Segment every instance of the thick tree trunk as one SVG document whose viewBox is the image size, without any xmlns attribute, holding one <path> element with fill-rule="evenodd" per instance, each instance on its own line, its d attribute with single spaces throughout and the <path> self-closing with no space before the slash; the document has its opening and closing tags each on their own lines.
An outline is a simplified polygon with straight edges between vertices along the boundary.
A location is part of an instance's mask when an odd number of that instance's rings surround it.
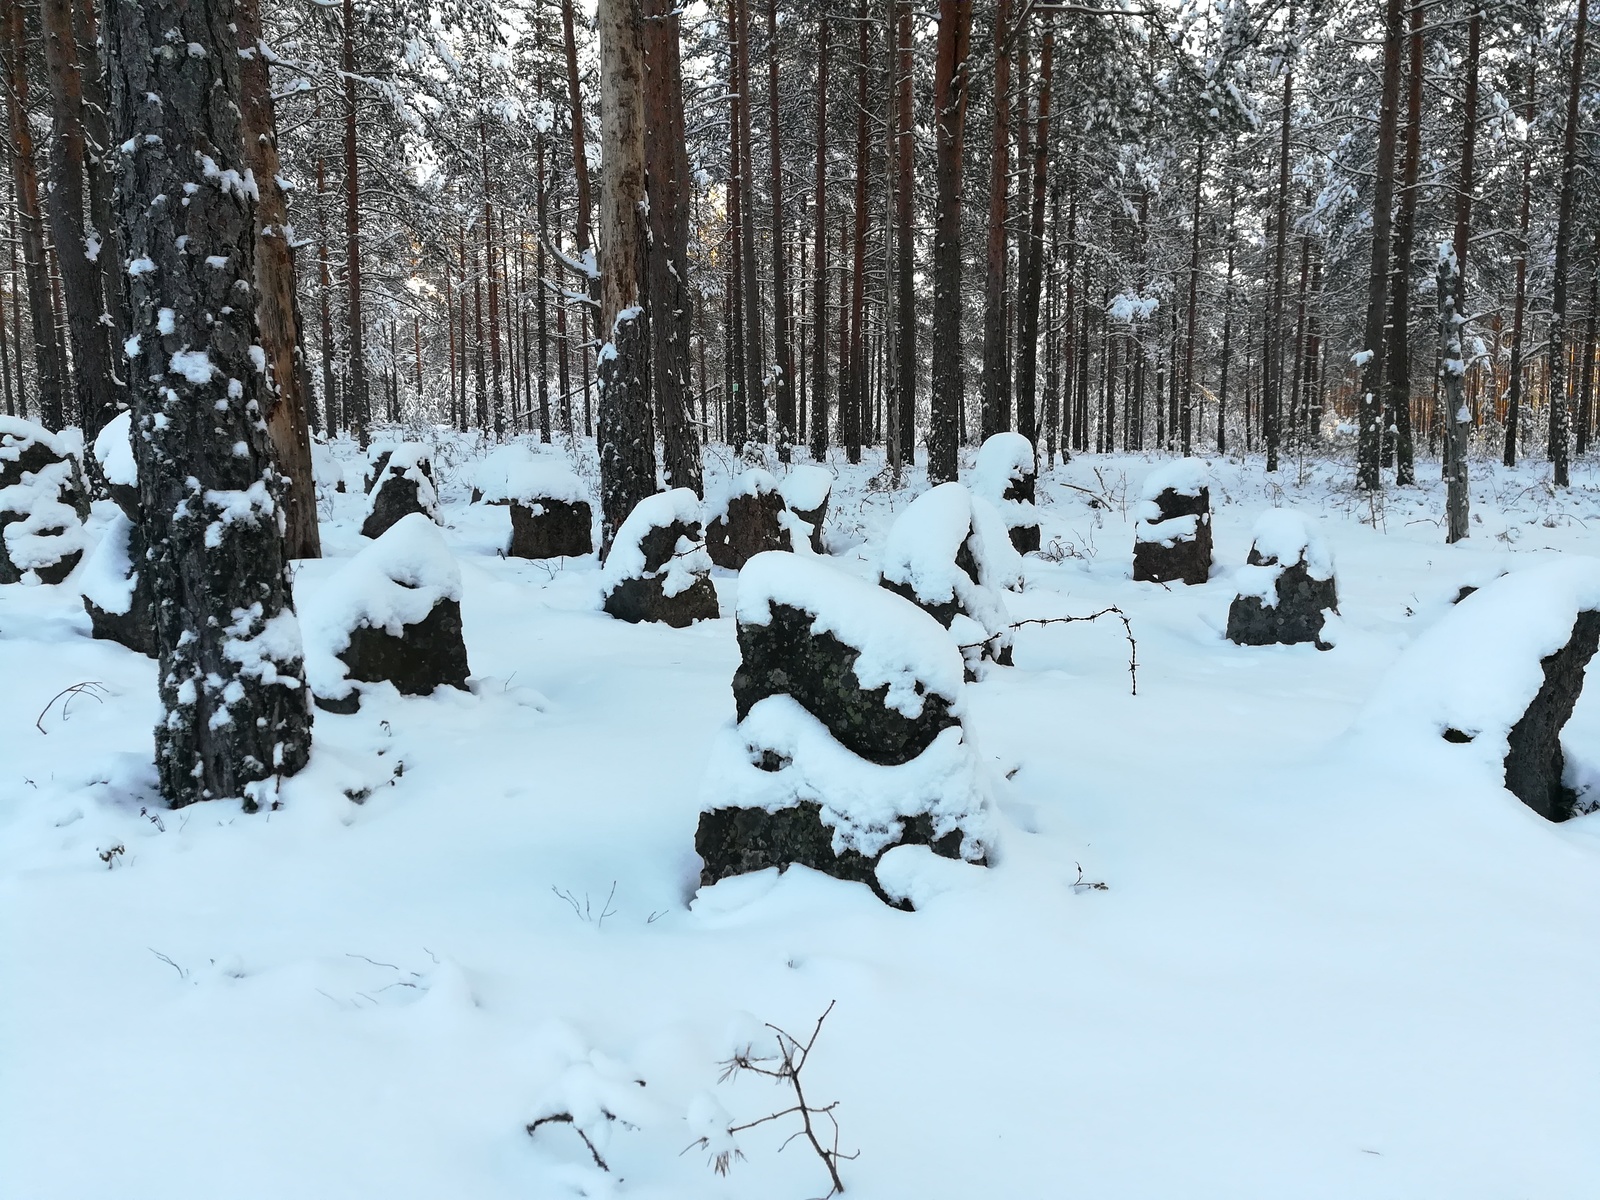
<svg viewBox="0 0 1600 1200">
<path fill-rule="evenodd" d="M 1386 344 L 1386 288 L 1391 241 L 1394 172 L 1405 7 L 1404 0 L 1386 0 L 1375 190 L 1372 204 L 1373 220 L 1371 269 L 1369 273 L 1367 307 L 1360 388 L 1358 443 L 1358 487 L 1374 492 L 1381 487 L 1382 439 L 1382 390 Z"/>
<path fill-rule="evenodd" d="M 118 195 L 121 236 L 129 261 L 130 332 L 139 350 L 130 376 L 139 480 L 154 598 L 163 718 L 155 729 L 156 759 L 162 794 L 174 808 L 197 800 L 237 798 L 249 809 L 274 804 L 278 779 L 296 773 L 309 757 L 311 721 L 282 537 L 278 529 L 279 482 L 261 420 L 269 399 L 250 353 L 258 338 L 254 305 L 237 303 L 252 290 L 256 236 L 240 128 L 239 58 L 232 0 L 185 6 L 109 0 L 116 140 L 138 148 L 123 158 Z M 200 53 L 162 54 L 172 44 L 200 47 Z M 190 189 L 187 204 L 161 203 Z"/>
<path fill-rule="evenodd" d="M 0 29 L 4 36 L 6 91 L 10 131 L 11 167 L 18 212 L 33 342 L 39 417 L 52 430 L 60 430 L 65 422 L 65 371 L 52 296 L 44 234 L 44 221 L 40 206 L 33 134 L 29 121 L 29 82 L 23 5 L 11 4 Z"/>
<path fill-rule="evenodd" d="M 601 326 L 609 335 L 599 360 L 598 430 L 603 552 L 607 554 L 617 529 L 638 502 L 656 491 L 653 421 L 647 385 L 650 367 L 641 310 L 641 204 L 646 200 L 645 171 L 644 61 L 640 0 L 601 0 L 598 10 L 603 94 L 602 117 Z"/>
<path fill-rule="evenodd" d="M 294 260 L 285 196 L 279 182 L 281 173 L 267 48 L 262 40 L 258 0 L 236 0 L 235 8 L 240 60 L 241 122 L 244 152 L 256 182 L 256 312 L 262 345 L 270 370 L 272 396 L 267 413 L 267 427 L 276 465 L 285 478 L 284 501 L 286 552 L 289 558 L 320 558 L 320 541 L 311 457 L 308 411 L 310 384 L 303 349 Z"/>
<path fill-rule="evenodd" d="M 1584 67 L 1589 0 L 1578 0 L 1564 134 L 1556 233 L 1549 363 L 1550 411 L 1548 451 L 1556 487 L 1569 487 L 1569 410 L 1567 388 L 1566 331 L 1573 216 L 1576 199 L 1577 140 Z"/>
<path fill-rule="evenodd" d="M 85 224 L 88 204 L 84 79 L 98 76 L 97 60 L 80 61 L 71 0 L 42 0 L 41 9 L 47 70 L 54 117 L 50 142 L 50 184 L 45 197 L 66 300 L 67 330 L 70 336 L 77 397 L 77 418 L 89 440 L 116 414 L 123 387 L 114 366 L 122 348 L 111 341 L 115 325 L 102 286 L 101 252 L 116 253 L 104 244 L 104 232 Z"/>
<path fill-rule="evenodd" d="M 928 434 L 930 479 L 936 483 L 956 480 L 958 464 L 957 449 L 965 400 L 961 338 L 962 318 L 961 204 L 964 133 L 968 86 L 968 58 L 972 13 L 971 0 L 940 0 L 935 56 L 934 111 L 936 154 L 936 192 L 933 258 L 933 337 L 930 426 Z"/>
<path fill-rule="evenodd" d="M 827 213 L 827 89 L 829 69 L 829 20 L 825 15 L 819 22 L 815 130 L 817 147 L 813 204 L 814 214 L 813 318 L 810 440 L 812 459 L 819 463 L 824 461 L 828 447 L 827 294 L 828 248 Z"/>
<path fill-rule="evenodd" d="M 989 218 L 985 259 L 982 369 L 980 383 L 980 433 L 984 439 L 1010 428 L 1009 368 L 1006 337 L 1008 298 L 1006 283 L 1008 206 L 1010 182 L 1010 92 L 1012 20 L 1012 0 L 997 0 L 994 18 L 995 60 L 992 96 L 993 124 L 989 179 Z"/>
<path fill-rule="evenodd" d="M 1415 484 L 1414 447 L 1411 407 L 1411 377 L 1409 347 L 1409 304 L 1421 150 L 1421 119 L 1424 64 L 1423 57 L 1423 6 L 1413 2 L 1410 13 L 1409 60 L 1406 99 L 1406 132 L 1402 173 L 1402 186 L 1395 227 L 1386 364 L 1389 396 L 1387 405 L 1395 429 L 1396 485 L 1405 486 Z"/>
<path fill-rule="evenodd" d="M 644 0 L 643 43 L 645 62 L 645 141 L 649 239 L 648 286 L 651 349 L 654 369 L 653 392 L 662 427 L 664 476 L 669 487 L 687 487 L 699 494 L 703 489 L 700 447 L 691 423 L 690 340 L 691 299 L 688 260 L 690 175 L 685 136 L 679 41 L 679 7 L 674 0 Z"/>
<path fill-rule="evenodd" d="M 1467 453 L 1472 422 L 1460 390 L 1465 367 L 1462 357 L 1462 327 L 1465 322 L 1465 273 L 1475 183 L 1474 164 L 1479 102 L 1479 69 L 1482 10 L 1475 8 L 1470 22 L 1459 181 L 1457 188 L 1453 243 L 1449 256 L 1441 255 L 1439 281 L 1441 368 L 1444 376 L 1446 437 L 1444 459 L 1447 488 L 1447 544 L 1470 536 Z"/>
</svg>

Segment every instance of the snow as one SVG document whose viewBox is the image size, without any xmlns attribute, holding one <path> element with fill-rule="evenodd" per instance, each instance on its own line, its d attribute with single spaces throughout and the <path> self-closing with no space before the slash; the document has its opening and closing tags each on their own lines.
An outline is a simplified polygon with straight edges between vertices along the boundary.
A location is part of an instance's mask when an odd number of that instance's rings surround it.
<svg viewBox="0 0 1600 1200">
<path fill-rule="evenodd" d="M 207 352 L 187 349 L 175 353 L 171 356 L 169 366 L 171 373 L 180 375 L 193 385 L 200 386 L 209 383 L 216 372 Z"/>
<path fill-rule="evenodd" d="M 21 513 L 21 517 L 5 524 L 3 528 L 4 550 L 14 567 L 23 573 L 54 565 L 71 554 L 88 549 L 88 542 L 75 509 L 53 498 L 56 489 L 32 488 L 24 483 L 0 489 L 0 513 Z"/>
<path fill-rule="evenodd" d="M 698 527 L 701 516 L 701 501 L 691 489 L 680 488 L 653 494 L 640 501 L 618 529 L 602 571 L 602 588 L 607 594 L 625 579 L 650 577 L 641 541 L 654 529 L 667 527 L 676 522 Z M 680 536 L 673 556 L 662 573 L 664 594 L 669 597 L 678 595 L 692 585 L 696 577 L 708 573 L 712 565 L 703 543 Z"/>
<path fill-rule="evenodd" d="M 1010 485 L 1036 473 L 1036 466 L 1033 446 L 1024 435 L 1013 432 L 1002 432 L 989 437 L 980 448 L 971 478 L 974 492 L 993 502 L 999 503 Z"/>
<path fill-rule="evenodd" d="M 59 434 L 52 433 L 43 426 L 14 416 L 0 415 L 0 462 L 17 462 L 27 447 L 35 443 L 41 444 L 59 459 L 75 456 L 81 449 L 81 434 L 76 428 L 65 430 Z"/>
<path fill-rule="evenodd" d="M 792 467 L 779 484 L 778 489 L 789 509 L 807 512 L 814 511 L 827 502 L 834 483 L 833 473 L 826 468 L 815 464 L 799 464 Z"/>
<path fill-rule="evenodd" d="M 912 719 L 923 712 L 925 694 L 939 695 L 950 703 L 952 713 L 963 712 L 963 668 L 961 658 L 946 630 L 938 622 L 903 598 L 849 575 L 818 558 L 771 550 L 754 556 L 741 572 L 735 614 L 740 625 L 769 625 L 774 603 L 809 613 L 814 634 L 828 633 L 859 652 L 853 670 L 864 691 L 887 685 L 886 704 Z"/>
<path fill-rule="evenodd" d="M 1144 479 L 1139 493 L 1141 500 L 1154 501 L 1164 492 L 1169 490 L 1180 496 L 1197 497 L 1209 485 L 1209 471 L 1205 461 L 1197 458 L 1181 458 L 1164 464 L 1151 471 Z"/>
<path fill-rule="evenodd" d="M 131 607 L 136 581 L 130 554 L 130 540 L 134 525 L 118 508 L 102 528 L 99 540 L 76 574 L 76 582 L 81 594 L 105 612 L 119 615 L 126 614 Z"/>
<path fill-rule="evenodd" d="M 1252 547 L 1264 561 L 1285 568 L 1304 562 L 1310 579 L 1325 580 L 1333 576 L 1333 561 L 1330 549 L 1312 519 L 1301 513 L 1285 509 L 1270 509 L 1258 518 L 1252 530 Z"/>
<path fill-rule="evenodd" d="M 132 411 L 123 411 L 107 423 L 96 437 L 93 447 L 93 454 L 107 482 L 117 486 L 138 487 L 137 467 L 131 440 Z"/>
<path fill-rule="evenodd" d="M 382 452 L 389 452 L 389 457 L 384 467 L 383 477 L 376 481 L 366 497 L 366 514 L 373 512 L 385 481 L 389 477 L 402 477 L 415 483 L 417 500 L 424 512 L 435 516 L 437 512 L 438 496 L 430 476 L 431 466 L 431 453 L 426 446 L 416 443 L 375 443 L 369 447 L 369 462 L 375 465 Z"/>
<path fill-rule="evenodd" d="M 738 497 L 750 497 L 780 493 L 781 487 L 776 477 L 764 469 L 754 468 L 741 473 L 719 487 L 708 487 L 703 514 L 704 522 L 708 525 L 714 521 L 726 518 L 731 501 Z"/>
<path fill-rule="evenodd" d="M 1573 555 L 1516 570 L 1476 590 L 1420 635 L 1379 685 L 1359 724 L 1370 737 L 1417 750 L 1441 741 L 1446 728 L 1472 735 L 1471 744 L 1449 746 L 1450 751 L 1491 768 L 1491 778 L 1504 778 L 1501 766 L 1508 751 L 1508 734 L 1545 681 L 1541 661 L 1568 643 L 1579 612 L 1600 610 L 1600 559 Z"/>
<path fill-rule="evenodd" d="M 1018 619 L 1043 620 L 1121 605 L 1138 636 L 1139 696 L 1118 622 L 1018 629 L 1015 667 L 965 687 L 966 727 L 994 786 L 989 869 L 891 848 L 877 877 L 920 911 L 894 912 L 862 888 L 795 867 L 700 888 L 692 842 L 710 756 L 734 710 L 728 685 L 740 657 L 729 617 L 682 630 L 614 621 L 595 611 L 593 559 L 546 568 L 502 557 L 505 512 L 470 504 L 443 464 L 469 469 L 483 453 L 463 438 L 439 447 L 442 536 L 463 573 L 462 611 L 476 690 L 410 698 L 377 688 L 354 716 L 317 715 L 311 766 L 283 784 L 282 809 L 245 817 L 234 803 L 162 809 L 151 770 L 157 664 L 93 639 L 74 588 L 0 587 L 0 1009 L 0 1192 L 52 1200 L 432 1197 L 779 1200 L 824 1194 L 825 1174 L 784 1118 L 729 1137 L 726 1129 L 787 1107 L 788 1091 L 750 1075 L 717 1082 L 729 1056 L 773 1047 L 767 1021 L 805 1038 L 833 1000 L 806 1071 L 808 1099 L 837 1102 L 848 1200 L 1087 1196 L 1246 1200 L 1384 1198 L 1588 1200 L 1600 1192 L 1600 1053 L 1588 1015 L 1600 990 L 1600 813 L 1548 825 L 1458 745 L 1355 724 L 1408 647 L 1473 604 L 1449 605 L 1458 586 L 1593 552 L 1600 471 L 1575 460 L 1571 490 L 1547 491 L 1548 464 L 1473 463 L 1471 538 L 1445 547 L 1437 463 L 1419 463 L 1419 487 L 1391 490 L 1377 528 L 1343 461 L 1263 473 L 1260 457 L 1211 465 L 1218 561 L 1243 562 L 1259 513 L 1274 504 L 1315 514 L 1339 568 L 1346 637 L 1328 654 L 1287 646 L 1243 654 L 1222 639 L 1231 581 L 1165 590 L 1127 582 L 1142 455 L 1082 455 L 1040 477 L 1042 533 L 1079 553 L 1027 560 L 1027 590 L 1006 598 Z M 898 493 L 869 486 L 885 459 L 869 447 L 857 466 L 830 455 L 835 569 L 873 576 L 890 526 L 928 481 L 919 465 Z M 323 558 L 293 565 L 303 619 L 363 543 L 359 492 L 324 498 Z M 1600 694 L 1584 695 L 1564 737 L 1577 782 L 1596 779 Z M 569 1126 L 523 1127 L 556 1104 L 592 1113 L 608 1106 L 601 1172 Z M 706 1160 L 733 1144 L 745 1155 L 719 1178 Z M 744 579 L 716 578 L 730 604 Z M 56 698 L 83 681 L 105 692 Z"/>
<path fill-rule="evenodd" d="M 588 489 L 563 458 L 551 454 L 539 455 L 516 442 L 492 450 L 473 477 L 484 503 L 520 502 L 525 504 L 545 500 L 574 504 L 589 501 Z"/>
<path fill-rule="evenodd" d="M 351 632 L 357 628 L 381 629 L 393 636 L 400 636 L 406 626 L 421 623 L 441 600 L 461 601 L 462 573 L 436 525 L 423 514 L 412 512 L 351 558 L 305 607 L 302 621 L 307 681 L 316 695 L 332 699 L 346 697 L 354 686 L 338 654 L 349 648 Z"/>
<path fill-rule="evenodd" d="M 863 759 L 836 742 L 826 727 L 791 696 L 774 694 L 755 703 L 741 723 L 726 728 L 715 746 L 702 794 L 704 810 L 730 806 L 776 811 L 807 802 L 818 803 L 822 821 L 832 832 L 831 846 L 837 855 L 852 850 L 872 858 L 901 839 L 904 818 L 924 814 L 932 818 L 935 838 L 963 828 L 963 858 L 978 859 L 986 852 L 988 786 L 976 755 L 958 725 L 941 731 L 921 754 L 901 765 L 883 766 Z M 763 754 L 775 754 L 782 765 L 775 771 L 759 767 Z"/>
</svg>

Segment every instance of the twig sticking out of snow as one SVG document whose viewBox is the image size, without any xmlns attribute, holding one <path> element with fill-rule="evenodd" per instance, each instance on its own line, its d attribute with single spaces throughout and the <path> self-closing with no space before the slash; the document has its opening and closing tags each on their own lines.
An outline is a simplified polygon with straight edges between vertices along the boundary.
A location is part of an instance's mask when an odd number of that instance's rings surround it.
<svg viewBox="0 0 1600 1200">
<path fill-rule="evenodd" d="M 791 1106 L 751 1121 L 727 1127 L 729 1139 L 738 1133 L 787 1116 L 799 1114 L 802 1126 L 785 1140 L 779 1151 L 796 1138 L 804 1136 L 829 1172 L 831 1187 L 823 1200 L 846 1191 L 838 1170 L 839 1162 L 856 1160 L 860 1151 L 845 1153 L 839 1149 L 840 1129 L 834 1114 L 838 1100 L 817 1107 L 806 1099 L 802 1086 L 801 1073 L 817 1040 L 824 1022 L 837 1003 L 831 1000 L 805 1043 L 770 1022 L 765 1025 L 776 1037 L 777 1055 L 756 1057 L 750 1047 L 723 1063 L 719 1083 L 732 1078 L 743 1070 L 789 1085 L 797 1101 Z M 726 1174 L 733 1157 L 743 1157 L 736 1148 L 719 1152 L 712 1163 L 717 1175 Z M 825 1145 L 818 1132 L 816 1120 L 825 1116 L 832 1128 L 831 1144 Z M 685 1149 L 709 1147 L 709 1138 L 702 1137 Z"/>
</svg>

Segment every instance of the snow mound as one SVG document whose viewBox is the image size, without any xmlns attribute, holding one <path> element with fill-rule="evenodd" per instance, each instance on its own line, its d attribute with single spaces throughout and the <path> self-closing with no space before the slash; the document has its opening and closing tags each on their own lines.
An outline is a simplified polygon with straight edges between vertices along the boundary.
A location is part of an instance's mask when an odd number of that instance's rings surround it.
<svg viewBox="0 0 1600 1200">
<path fill-rule="evenodd" d="M 686 536 L 679 536 L 673 553 L 662 568 L 651 569 L 643 542 L 654 530 L 667 528 L 676 523 L 698 529 L 701 515 L 701 500 L 690 488 L 679 488 L 651 495 L 638 503 L 619 528 L 602 572 L 603 590 L 608 593 L 626 579 L 662 577 L 664 595 L 672 597 L 692 586 L 696 578 L 709 572 L 712 565 L 703 545 Z"/>
<path fill-rule="evenodd" d="M 94 441 L 93 450 L 94 458 L 107 482 L 113 486 L 138 487 L 138 473 L 131 440 L 132 413 L 124 410 L 104 426 Z"/>
<path fill-rule="evenodd" d="M 1506 759 L 1510 729 L 1519 721 L 1546 681 L 1542 661 L 1562 649 L 1571 640 L 1579 614 L 1600 610 L 1600 559 L 1572 556 L 1515 571 L 1469 595 L 1416 638 L 1383 679 L 1355 727 L 1364 733 L 1401 745 L 1413 739 L 1438 739 L 1453 730 L 1472 740 L 1456 748 L 1496 771 Z"/>
<path fill-rule="evenodd" d="M 1170 490 L 1178 495 L 1198 497 L 1209 484 L 1209 473 L 1205 461 L 1190 457 L 1175 460 L 1159 467 L 1149 473 L 1143 482 L 1140 493 L 1141 500 L 1154 501 L 1162 492 Z"/>
<path fill-rule="evenodd" d="M 1250 562 L 1238 569 L 1235 576 L 1239 596 L 1256 596 L 1264 605 L 1271 607 L 1277 604 L 1277 584 L 1284 571 L 1304 563 L 1308 579 L 1324 582 L 1333 578 L 1334 570 L 1331 550 L 1311 519 L 1292 510 L 1272 509 L 1262 514 L 1253 528 Z"/>
<path fill-rule="evenodd" d="M 753 468 L 742 473 L 708 495 L 704 508 L 704 521 L 708 525 L 715 521 L 727 519 L 730 504 L 735 498 L 782 494 L 782 488 L 776 477 L 763 468 Z"/>
<path fill-rule="evenodd" d="M 63 459 L 81 456 L 82 449 L 82 433 L 75 428 L 69 428 L 57 434 L 36 423 L 12 416 L 0 415 L 0 475 L 4 475 L 4 464 L 20 463 L 28 450 L 37 446 L 54 458 Z"/>
<path fill-rule="evenodd" d="M 128 614 L 132 606 L 138 573 L 132 561 L 130 545 L 134 529 L 133 522 L 119 509 L 101 532 L 100 541 L 88 556 L 76 580 L 81 594 L 104 612 L 119 616 Z"/>
<path fill-rule="evenodd" d="M 1020 484 L 1037 473 L 1034 447 L 1024 435 L 1014 432 L 1002 432 L 989 437 L 979 449 L 972 477 L 973 491 L 992 502 L 1002 501 L 1012 484 Z"/>
<path fill-rule="evenodd" d="M 565 462 L 546 457 L 540 457 L 509 466 L 504 481 L 496 488 L 483 487 L 483 497 L 486 502 L 514 502 L 526 505 L 543 500 L 569 504 L 588 503 L 589 495 L 586 486 Z"/>
<path fill-rule="evenodd" d="M 382 458 L 378 476 L 368 495 L 365 516 L 371 518 L 386 501 L 381 499 L 385 490 L 398 480 L 406 480 L 415 484 L 417 505 L 423 513 L 437 520 L 438 496 L 432 480 L 430 453 L 427 447 L 414 443 L 402 443 L 386 449 L 387 458 Z"/>
<path fill-rule="evenodd" d="M 704 810 L 709 811 L 730 806 L 776 812 L 810 802 L 819 806 L 822 822 L 831 830 L 834 855 L 852 851 L 870 859 L 903 840 L 905 820 L 923 815 L 931 820 L 933 837 L 940 838 L 961 830 L 963 858 L 983 858 L 988 831 L 987 788 L 979 763 L 960 725 L 942 730 L 924 751 L 903 764 L 887 766 L 867 761 L 838 743 L 823 724 L 790 695 L 773 695 L 756 702 L 742 722 L 723 731 L 714 750 L 704 789 Z"/>
<path fill-rule="evenodd" d="M 834 483 L 834 476 L 827 468 L 813 464 L 800 464 L 792 467 L 777 487 L 789 509 L 800 512 L 814 512 L 828 502 Z"/>
<path fill-rule="evenodd" d="M 381 629 L 392 636 L 401 636 L 406 626 L 421 623 L 441 600 L 459 601 L 462 593 L 461 571 L 436 525 L 424 515 L 415 513 L 405 516 L 357 554 L 318 590 L 304 608 L 302 619 L 307 680 L 316 695 L 333 699 L 348 695 L 351 689 L 346 666 L 337 656 L 349 648 L 352 630 L 361 627 Z"/>
<path fill-rule="evenodd" d="M 889 592 L 850 575 L 818 558 L 774 550 L 754 556 L 741 572 L 735 614 L 740 625 L 770 625 L 773 605 L 782 605 L 810 615 L 813 634 L 828 634 L 858 651 L 853 670 L 864 691 L 887 686 L 886 705 L 915 719 L 923 711 L 924 693 L 934 693 L 949 702 L 951 712 L 958 715 L 963 711 L 963 660 L 947 632 L 935 619 Z"/>
<path fill-rule="evenodd" d="M 340 484 L 347 481 L 346 467 L 326 444 L 313 442 L 311 446 L 312 474 L 315 487 L 320 491 L 327 493 L 335 492 Z"/>
</svg>

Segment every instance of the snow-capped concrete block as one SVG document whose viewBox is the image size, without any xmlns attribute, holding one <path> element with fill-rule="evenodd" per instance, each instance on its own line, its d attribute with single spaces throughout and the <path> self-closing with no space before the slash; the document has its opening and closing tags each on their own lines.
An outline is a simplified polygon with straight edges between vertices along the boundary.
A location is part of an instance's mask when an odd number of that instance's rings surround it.
<svg viewBox="0 0 1600 1200">
<path fill-rule="evenodd" d="M 1315 527 L 1301 514 L 1275 508 L 1257 521 L 1247 562 L 1236 574 L 1238 592 L 1229 609 L 1226 636 L 1238 645 L 1260 645 L 1314 643 L 1320 650 L 1332 647 L 1322 636 L 1328 617 L 1337 612 L 1337 593 L 1331 553 Z"/>
<path fill-rule="evenodd" d="M 630 623 L 659 622 L 681 628 L 701 619 L 715 619 L 720 614 L 716 593 L 709 577 L 711 562 L 704 549 L 700 519 L 701 501 L 691 489 L 681 488 L 652 495 L 639 502 L 619 528 L 602 571 L 602 606 L 608 614 Z"/>
</svg>

